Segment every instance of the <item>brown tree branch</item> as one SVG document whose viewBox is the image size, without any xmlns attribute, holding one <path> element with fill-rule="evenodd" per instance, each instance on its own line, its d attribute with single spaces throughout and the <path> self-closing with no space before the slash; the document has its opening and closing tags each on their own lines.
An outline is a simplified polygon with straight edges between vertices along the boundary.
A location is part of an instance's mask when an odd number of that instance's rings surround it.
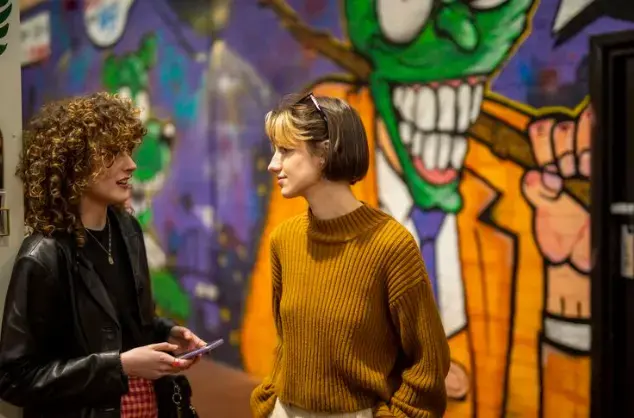
<svg viewBox="0 0 634 418">
<path fill-rule="evenodd" d="M 468 133 L 471 138 L 488 146 L 497 157 L 511 161 L 525 169 L 540 169 L 534 158 L 530 142 L 527 138 L 526 134 L 515 129 L 509 126 L 497 118 L 493 115 L 489 114 L 483 109 L 478 119 L 470 128 Z M 566 179 L 564 182 L 564 189 L 574 199 L 583 206 L 588 208 L 590 203 L 590 182 L 586 179 Z"/>
<path fill-rule="evenodd" d="M 370 64 L 365 58 L 353 51 L 351 47 L 328 33 L 310 27 L 302 20 L 294 9 L 284 0 L 259 0 L 259 5 L 271 9 L 276 15 L 280 21 L 281 25 L 288 30 L 293 37 L 303 46 L 316 51 L 350 73 L 360 80 L 368 80 L 371 70 Z"/>
</svg>

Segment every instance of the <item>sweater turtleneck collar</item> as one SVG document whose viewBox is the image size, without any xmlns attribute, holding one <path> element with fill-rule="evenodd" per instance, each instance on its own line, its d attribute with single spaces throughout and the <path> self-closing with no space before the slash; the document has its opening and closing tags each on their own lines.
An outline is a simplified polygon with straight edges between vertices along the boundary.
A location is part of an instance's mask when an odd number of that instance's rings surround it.
<svg viewBox="0 0 634 418">
<path fill-rule="evenodd" d="M 380 210 L 370 207 L 363 202 L 362 206 L 347 214 L 339 217 L 325 220 L 316 218 L 310 209 L 308 209 L 308 235 L 310 239 L 317 241 L 334 243 L 348 241 L 353 239 L 388 219 L 390 217 Z"/>
</svg>

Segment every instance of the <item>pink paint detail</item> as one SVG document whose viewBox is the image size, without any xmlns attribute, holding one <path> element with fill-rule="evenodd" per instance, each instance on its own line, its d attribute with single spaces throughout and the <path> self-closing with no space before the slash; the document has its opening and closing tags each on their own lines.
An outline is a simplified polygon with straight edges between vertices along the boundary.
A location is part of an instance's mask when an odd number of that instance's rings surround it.
<svg viewBox="0 0 634 418">
<path fill-rule="evenodd" d="M 482 76 L 471 76 L 467 78 L 467 83 L 472 86 L 477 84 L 484 83 L 486 80 L 486 78 Z"/>
<path fill-rule="evenodd" d="M 525 176 L 524 180 L 525 184 L 529 187 L 534 187 L 540 185 L 541 181 L 540 177 L 540 173 L 537 171 L 531 171 Z"/>
<path fill-rule="evenodd" d="M 407 87 L 417 91 L 423 86 L 427 86 L 436 89 L 443 85 L 447 85 L 456 88 L 462 84 L 466 83 L 472 86 L 486 82 L 486 78 L 482 76 L 471 76 L 465 79 L 454 79 L 439 81 L 432 81 L 428 83 L 424 84 L 416 83 L 407 85 Z"/>
<path fill-rule="evenodd" d="M 445 170 L 436 169 L 430 170 L 425 168 L 423 161 L 418 157 L 412 157 L 412 160 L 417 171 L 421 176 L 424 179 L 430 183 L 437 185 L 447 184 L 455 180 L 458 176 L 458 172 L 453 168 L 443 169 Z"/>
<path fill-rule="evenodd" d="M 455 79 L 457 80 L 450 80 L 445 83 L 449 85 L 452 87 L 456 88 L 463 84 L 463 80 Z"/>
</svg>

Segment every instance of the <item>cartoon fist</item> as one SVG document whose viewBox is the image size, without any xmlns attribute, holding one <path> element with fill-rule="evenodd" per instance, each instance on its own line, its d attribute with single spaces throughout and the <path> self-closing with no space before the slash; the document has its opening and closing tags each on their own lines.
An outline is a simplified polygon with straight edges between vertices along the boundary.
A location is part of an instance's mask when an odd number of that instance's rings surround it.
<svg viewBox="0 0 634 418">
<path fill-rule="evenodd" d="M 590 218 L 588 209 L 562 189 L 564 180 L 572 177 L 588 179 L 590 175 L 590 139 L 593 115 L 590 108 L 586 107 L 577 119 L 557 115 L 547 116 L 533 122 L 528 128 L 528 132 L 534 156 L 539 168 L 527 171 L 522 180 L 522 192 L 534 210 L 534 221 L 533 225 L 536 242 L 550 270 L 548 279 L 549 303 L 562 315 L 589 316 L 589 293 L 588 276 L 590 268 Z"/>
<path fill-rule="evenodd" d="M 445 380 L 445 385 L 448 398 L 455 401 L 461 401 L 465 400 L 470 388 L 469 376 L 463 367 L 458 363 L 452 360 L 450 364 L 449 372 Z"/>
</svg>

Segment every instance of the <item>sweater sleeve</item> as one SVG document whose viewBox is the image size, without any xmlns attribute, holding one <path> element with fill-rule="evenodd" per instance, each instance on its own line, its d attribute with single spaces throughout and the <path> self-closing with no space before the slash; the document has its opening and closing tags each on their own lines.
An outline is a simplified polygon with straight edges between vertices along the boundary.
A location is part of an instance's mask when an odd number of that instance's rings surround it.
<svg viewBox="0 0 634 418">
<path fill-rule="evenodd" d="M 375 410 L 375 417 L 418 418 L 440 418 L 444 414 L 447 401 L 445 383 L 450 361 L 449 348 L 443 327 L 420 251 L 413 237 L 408 233 L 406 238 L 400 243 L 388 265 L 388 288 L 390 313 L 400 341 L 402 351 L 406 359 L 401 375 L 401 383 L 388 402 L 380 403 Z"/>
<path fill-rule="evenodd" d="M 282 281 L 281 264 L 278 249 L 275 244 L 274 235 L 272 235 L 271 240 L 272 291 L 272 308 L 275 324 L 278 342 L 275 351 L 273 368 L 270 375 L 265 378 L 254 390 L 251 395 L 250 403 L 254 418 L 265 418 L 269 417 L 274 408 L 277 397 L 274 384 L 276 375 L 279 371 L 282 352 L 282 333 L 281 320 L 279 310 L 281 298 L 282 286 Z"/>
</svg>

